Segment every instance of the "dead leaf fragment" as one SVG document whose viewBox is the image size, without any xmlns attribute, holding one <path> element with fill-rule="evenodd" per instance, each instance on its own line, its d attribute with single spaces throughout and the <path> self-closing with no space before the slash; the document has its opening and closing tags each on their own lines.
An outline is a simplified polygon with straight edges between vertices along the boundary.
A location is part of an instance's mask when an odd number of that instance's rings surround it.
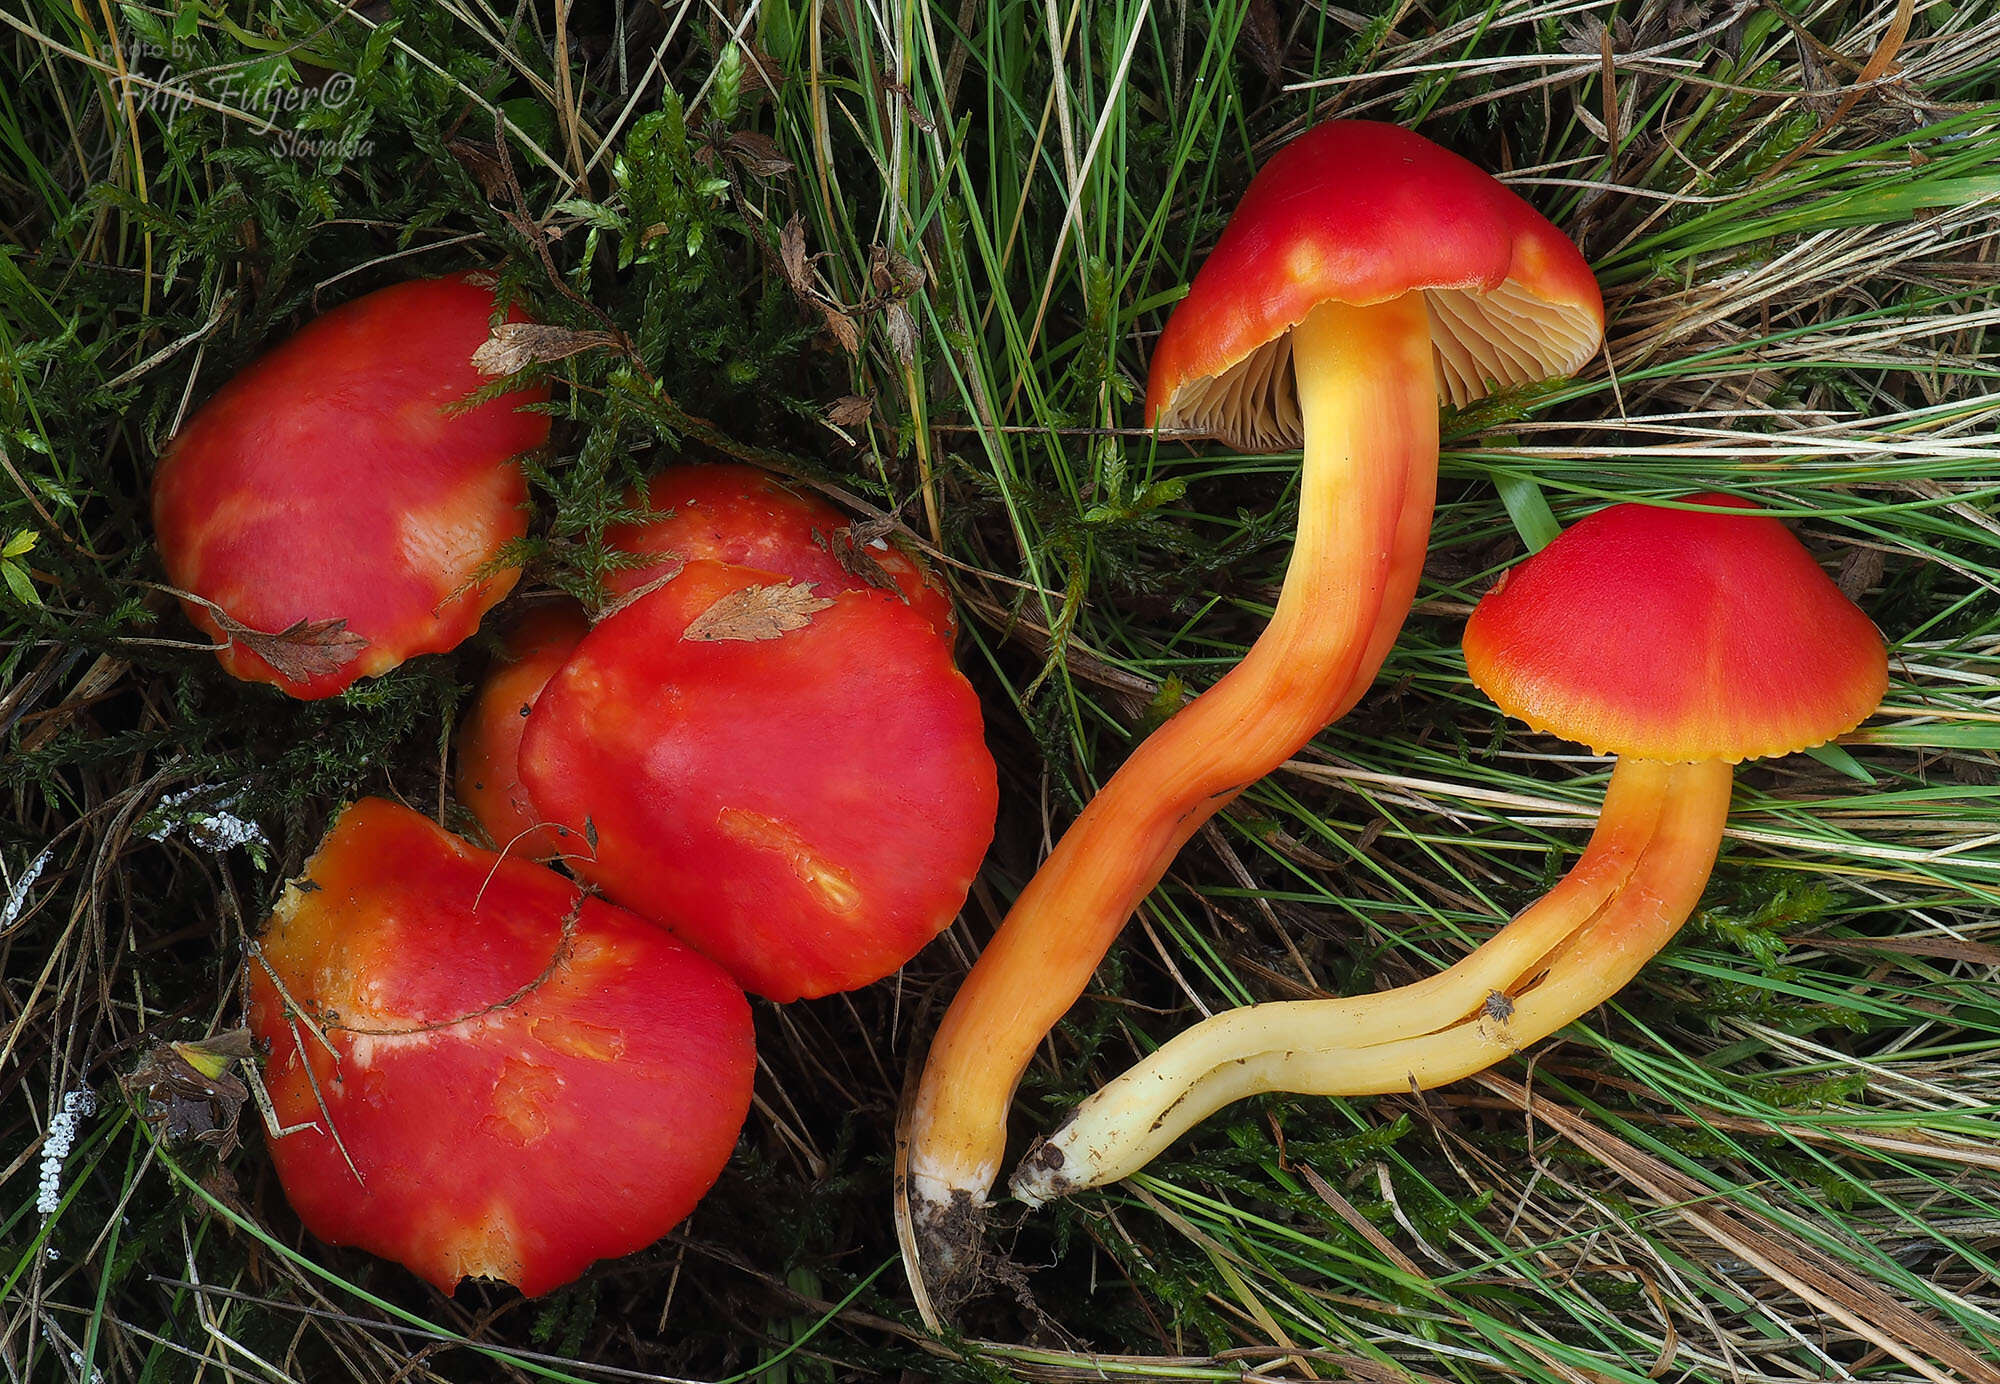
<svg viewBox="0 0 2000 1384">
<path fill-rule="evenodd" d="M 917 345 L 917 326 L 907 301 L 921 291 L 928 279 L 921 264 L 879 245 L 870 250 L 870 282 L 881 303 L 885 335 L 897 360 L 907 368 L 913 363 Z"/>
<path fill-rule="evenodd" d="M 615 347 L 620 343 L 613 334 L 601 331 L 576 331 L 553 325 L 524 322 L 502 323 L 473 354 L 471 360 L 476 370 L 489 377 L 512 375 L 532 364 L 562 360 L 599 347 Z"/>
<path fill-rule="evenodd" d="M 906 298 L 920 291 L 927 283 L 927 274 L 920 264 L 894 251 L 878 245 L 870 249 L 870 280 L 875 292 L 882 295 Z"/>
<path fill-rule="evenodd" d="M 852 317 L 828 301 L 822 300 L 819 304 L 825 323 L 844 351 L 851 355 L 858 355 L 860 342 L 858 327 Z"/>
<path fill-rule="evenodd" d="M 889 302 L 885 310 L 884 325 L 889 343 L 898 361 L 907 368 L 914 362 L 916 347 L 916 330 L 914 320 L 907 305 L 900 300 Z"/>
<path fill-rule="evenodd" d="M 829 423 L 842 428 L 856 428 L 866 423 L 872 414 L 873 402 L 869 397 L 849 395 L 836 400 L 828 409 L 825 416 Z"/>
<path fill-rule="evenodd" d="M 664 565 L 659 573 L 639 586 L 602 606 L 592 618 L 592 624 L 600 624 L 656 592 L 679 576 L 686 566 L 686 560 L 678 554 L 668 552 L 658 555 Z"/>
<path fill-rule="evenodd" d="M 770 136 L 754 131 L 739 131 L 730 135 L 724 142 L 725 152 L 747 171 L 756 177 L 774 177 L 791 171 L 794 166 Z"/>
<path fill-rule="evenodd" d="M 871 587 L 893 593 L 907 605 L 908 597 L 874 555 L 875 545 L 884 540 L 893 529 L 893 520 L 886 517 L 857 523 L 835 530 L 825 542 L 826 548 L 844 570 L 866 582 Z"/>
<path fill-rule="evenodd" d="M 799 299 L 815 308 L 821 315 L 827 328 L 845 352 L 858 356 L 860 344 L 859 328 L 851 313 L 817 287 L 811 271 L 812 257 L 806 252 L 803 219 L 795 212 L 781 231 L 779 253 L 781 270 L 789 287 Z"/>
<path fill-rule="evenodd" d="M 754 74 L 756 81 L 746 80 L 743 84 L 743 98 L 754 104 L 768 99 L 782 88 L 788 79 L 786 71 L 772 54 L 753 43 L 744 43 L 740 49 L 748 60 L 746 76 Z"/>
<path fill-rule="evenodd" d="M 348 631 L 345 617 L 315 621 L 300 620 L 284 630 L 275 633 L 253 630 L 212 605 L 208 606 L 224 638 L 258 656 L 288 681 L 307 682 L 336 673 L 368 647 L 367 637 Z"/>
<path fill-rule="evenodd" d="M 833 600 L 815 596 L 811 584 L 788 582 L 743 588 L 723 596 L 686 626 L 681 639 L 704 642 L 769 640 L 808 626 L 812 615 L 836 604 Z"/>
<path fill-rule="evenodd" d="M 506 173 L 495 146 L 462 137 L 449 140 L 446 147 L 453 154 L 480 186 L 482 193 L 489 201 L 496 199 L 506 188 Z"/>
<path fill-rule="evenodd" d="M 1836 582 L 1843 595 L 1854 601 L 1859 601 L 1866 591 L 1881 582 L 1885 569 L 1885 556 L 1879 548 L 1858 546 L 1849 550 L 1843 558 Z"/>
<path fill-rule="evenodd" d="M 788 284 L 795 293 L 804 296 L 815 296 L 808 272 L 808 261 L 805 246 L 803 220 L 801 215 L 795 212 L 788 220 L 781 231 L 780 244 L 781 265 Z"/>
<path fill-rule="evenodd" d="M 1284 44 L 1280 34 L 1280 27 L 1273 0 L 1251 0 L 1238 35 L 1238 44 L 1246 49 L 1258 69 L 1271 84 L 1280 84 L 1283 78 Z"/>
<path fill-rule="evenodd" d="M 191 1140 L 212 1147 L 225 1156 L 237 1145 L 236 1129 L 239 1112 L 250 1094 L 244 1082 L 228 1069 L 252 1054 L 248 1030 L 234 1030 L 197 1042 L 154 1042 L 124 1081 L 125 1088 L 139 1101 L 142 1117 L 171 1143 Z"/>
</svg>

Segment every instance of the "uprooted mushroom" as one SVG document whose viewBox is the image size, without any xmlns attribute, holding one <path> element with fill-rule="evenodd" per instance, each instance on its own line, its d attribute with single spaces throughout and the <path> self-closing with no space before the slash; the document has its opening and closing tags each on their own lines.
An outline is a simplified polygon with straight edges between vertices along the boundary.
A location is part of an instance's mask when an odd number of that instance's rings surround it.
<svg viewBox="0 0 2000 1384">
<path fill-rule="evenodd" d="M 1286 147 L 1261 171 L 1161 336 L 1152 364 L 1147 415 L 1156 426 L 1206 432 L 1247 451 L 1303 446 L 1297 538 L 1272 621 L 1239 665 L 1137 747 L 1055 846 L 971 971 L 936 1033 L 899 1152 L 905 1168 L 897 1209 L 911 1283 L 926 1304 L 928 1281 L 950 1296 L 976 1263 L 981 1210 L 1003 1159 L 1007 1108 L 1034 1048 L 1078 996 L 1124 923 L 1201 824 L 1353 705 L 1372 680 L 1409 610 L 1427 545 L 1436 479 L 1439 399 L 1455 404 L 1580 368 L 1598 348 L 1604 319 L 1599 291 L 1581 255 L 1550 223 L 1484 172 L 1407 130 L 1360 120 L 1318 126 Z"/>
<path fill-rule="evenodd" d="M 1878 706 L 1888 683 L 1883 639 L 1782 524 L 1737 497 L 1707 493 L 1683 501 L 1700 509 L 1621 504 L 1590 515 L 1503 577 L 1477 606 L 1464 636 L 1468 673 L 1506 712 L 1533 727 L 1617 756 L 1598 824 L 1582 857 L 1563 880 L 1465 959 L 1435 976 L 1396 989 L 1353 997 L 1257 1004 L 1222 1013 L 1182 1033 L 1092 1096 L 1021 1162 L 1011 1189 L 1031 1205 L 1132 1174 L 1210 1112 L 1250 1095 L 1274 1090 L 1348 1097 L 1438 1086 L 1481 1070 L 1554 1032 L 1618 992 L 1673 935 L 1696 907 L 1721 845 L 1735 762 L 1813 748 L 1856 726 Z"/>
</svg>

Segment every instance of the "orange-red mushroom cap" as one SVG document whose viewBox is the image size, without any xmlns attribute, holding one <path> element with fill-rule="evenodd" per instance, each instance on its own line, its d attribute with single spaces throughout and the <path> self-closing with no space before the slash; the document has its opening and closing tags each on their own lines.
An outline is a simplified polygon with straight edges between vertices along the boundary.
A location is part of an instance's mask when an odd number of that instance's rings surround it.
<svg viewBox="0 0 2000 1384">
<path fill-rule="evenodd" d="M 1273 450 L 1300 445 L 1301 421 L 1292 376 L 1289 331 L 1323 302 L 1366 306 L 1422 290 L 1429 308 L 1440 396 L 1455 404 L 1579 369 L 1597 349 L 1604 329 L 1601 294 L 1585 260 L 1566 237 L 1522 199 L 1470 163 L 1405 128 L 1347 119 L 1317 126 L 1286 145 L 1256 174 L 1230 222 L 1162 333 L 1152 358 L 1146 414 L 1152 427 L 1204 430 L 1246 450 Z"/>
<path fill-rule="evenodd" d="M 285 1196 L 313 1235 L 396 1260 L 447 1293 L 464 1277 L 499 1278 L 534 1296 L 573 1280 L 594 1260 L 633 1252 L 659 1238 L 687 1215 L 725 1166 L 748 1109 L 755 1063 L 753 1030 L 746 997 L 720 969 L 647 921 L 596 899 L 551 870 L 474 848 L 401 805 L 368 798 L 347 808 L 270 919 L 251 969 L 249 1026 L 270 1051 L 264 1079 L 282 1123 L 311 1125 L 269 1141 Z"/>
<path fill-rule="evenodd" d="M 1506 574 L 1476 607 L 1463 637 L 1470 677 L 1505 713 L 1594 750 L 1669 762 L 1730 761 L 1786 754 L 1823 743 L 1857 725 L 1876 709 L 1887 688 L 1887 651 L 1871 620 L 1843 595 L 1786 527 L 1741 498 L 1703 493 L 1686 502 L 1752 512 L 1721 514 L 1626 503 L 1595 512 Z"/>
<path fill-rule="evenodd" d="M 546 442 L 549 420 L 520 406 L 547 400 L 540 384 L 467 408 L 458 407 L 486 383 L 470 359 L 489 334 L 495 294 L 472 275 L 394 284 L 317 318 L 232 377 L 185 425 L 162 456 L 152 495 L 158 546 L 169 580 L 257 633 L 277 634 L 301 622 L 345 621 L 348 657 L 311 657 L 309 667 L 282 669 L 228 636 L 207 606 L 184 601 L 189 620 L 225 644 L 217 657 L 235 677 L 271 683 L 299 698 L 325 698 L 418 654 L 453 649 L 515 584 L 517 569 L 487 570 L 507 542 L 526 534 L 527 482 L 517 456 Z"/>
<path fill-rule="evenodd" d="M 629 507 L 650 511 L 644 522 L 614 526 L 605 533 L 608 547 L 656 561 L 610 572 L 604 584 L 613 598 L 629 594 L 673 571 L 675 563 L 708 560 L 753 568 L 829 588 L 894 590 L 948 641 L 956 630 L 955 614 L 943 586 L 929 568 L 884 538 L 858 538 L 852 519 L 826 501 L 793 489 L 756 467 L 732 464 L 670 466 L 626 497 Z"/>
<path fill-rule="evenodd" d="M 724 966 L 749 991 L 781 1002 L 857 988 L 895 971 L 956 916 L 993 835 L 997 808 L 997 769 L 985 743 L 979 701 L 930 623 L 893 594 L 791 582 L 784 575 L 703 560 L 598 623 L 549 683 L 528 719 L 518 765 L 539 812 L 588 841 L 567 863 L 621 905 L 660 922 Z"/>
<path fill-rule="evenodd" d="M 559 826 L 542 822 L 518 773 L 518 755 L 526 721 L 543 688 L 591 627 L 580 608 L 568 602 L 530 612 L 508 631 L 499 657 L 468 712 L 458 740 L 457 795 L 497 847 L 512 857 L 548 861 L 577 852 L 584 845 Z"/>
</svg>

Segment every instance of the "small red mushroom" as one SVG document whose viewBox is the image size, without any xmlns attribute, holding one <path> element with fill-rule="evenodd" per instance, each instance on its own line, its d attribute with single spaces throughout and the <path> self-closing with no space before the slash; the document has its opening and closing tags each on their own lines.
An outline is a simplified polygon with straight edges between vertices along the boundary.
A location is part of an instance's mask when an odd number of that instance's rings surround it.
<svg viewBox="0 0 2000 1384">
<path fill-rule="evenodd" d="M 583 848 L 564 828 L 542 822 L 518 774 L 519 749 L 527 718 L 544 687 L 591 627 L 579 608 L 566 604 L 532 611 L 509 631 L 499 658 L 468 713 L 458 743 L 457 796 L 504 854 L 526 859 L 555 860 Z"/>
<path fill-rule="evenodd" d="M 1508 714 L 1536 729 L 1588 745 L 1593 753 L 1676 764 L 1733 763 L 1815 747 L 1852 728 L 1874 711 L 1888 687 L 1887 657 L 1875 625 L 1835 585 L 1787 528 L 1741 497 L 1706 492 L 1680 498 L 1694 510 L 1621 503 L 1591 514 L 1502 577 L 1480 602 L 1465 629 L 1464 646 L 1470 677 Z"/>
<path fill-rule="evenodd" d="M 515 584 L 516 569 L 488 570 L 506 543 L 526 533 L 526 480 L 516 456 L 546 442 L 549 420 L 520 406 L 547 399 L 545 387 L 530 387 L 466 410 L 456 407 L 486 383 L 470 360 L 488 336 L 495 295 L 472 275 L 386 287 L 325 314 L 239 372 L 190 419 L 166 449 L 153 484 L 154 521 L 163 564 L 192 622 L 222 642 L 219 660 L 234 677 L 270 683 L 299 698 L 325 698 L 418 654 L 454 648 Z"/>
<path fill-rule="evenodd" d="M 758 994 L 782 1001 L 856 988 L 895 971 L 956 915 L 993 833 L 997 806 L 996 768 L 984 742 L 979 702 L 929 621 L 892 593 L 796 583 L 780 573 L 694 560 L 669 582 L 605 618 L 585 637 L 536 702 L 521 745 L 520 773 L 540 814 L 584 838 L 569 865 L 620 904 L 666 925 Z"/>
<path fill-rule="evenodd" d="M 628 506 L 651 511 L 645 522 L 612 527 L 605 536 L 609 547 L 660 560 L 612 572 L 604 583 L 612 597 L 627 595 L 671 572 L 675 561 L 713 560 L 775 573 L 828 590 L 871 587 L 895 592 L 949 640 L 957 622 L 948 596 L 933 572 L 883 537 L 870 537 L 839 509 L 752 466 L 720 464 L 672 467 L 655 475 L 642 490 L 628 496 Z"/>
<path fill-rule="evenodd" d="M 375 798 L 348 807 L 269 920 L 251 970 L 249 1026 L 271 1052 L 264 1076 L 279 1121 L 302 1128 L 272 1139 L 270 1151 L 288 1200 L 314 1236 L 396 1260 L 446 1293 L 466 1276 L 505 1280 L 532 1297 L 572 1281 L 594 1260 L 637 1251 L 683 1220 L 720 1174 L 747 1113 L 756 1058 L 747 1000 L 721 969 L 644 920 L 598 900 L 550 870 L 474 848 L 409 809 Z"/>
</svg>

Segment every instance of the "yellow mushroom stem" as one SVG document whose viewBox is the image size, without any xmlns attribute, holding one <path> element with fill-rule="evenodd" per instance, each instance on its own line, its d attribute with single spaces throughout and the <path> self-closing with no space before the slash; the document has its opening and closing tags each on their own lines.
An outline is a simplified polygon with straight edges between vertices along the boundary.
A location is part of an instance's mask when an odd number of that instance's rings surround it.
<svg viewBox="0 0 2000 1384">
<path fill-rule="evenodd" d="M 1240 664 L 1138 746 L 1072 825 L 1022 893 L 958 993 L 935 1037 L 898 1147 L 903 1175 L 897 1210 L 911 1276 L 922 1302 L 922 1275 L 949 1280 L 977 1250 L 977 1215 L 1001 1169 L 1011 1095 L 1036 1046 L 1081 992 L 1120 929 L 1193 833 L 1236 795 L 1278 766 L 1355 702 L 1371 681 L 1409 609 L 1427 543 L 1436 482 L 1437 388 L 1427 308 L 1419 294 L 1364 308 L 1324 304 L 1293 330 L 1293 360 L 1304 439 L 1298 535 L 1273 619 Z"/>
<path fill-rule="evenodd" d="M 1597 828 L 1581 860 L 1557 886 L 1472 954 L 1436 976 L 1403 987 L 1361 996 L 1253 1005 L 1220 1014 L 1185 1031 L 1082 1103 L 1067 1122 L 1025 1157 L 1010 1186 L 1029 1205 L 1130 1176 L 1208 1114 L 1247 1096 L 1274 1091 L 1353 1097 L 1435 1087 L 1473 1074 L 1554 1032 L 1617 992 L 1670 939 L 1693 910 L 1715 862 L 1728 809 L 1733 767 L 1720 761 L 1676 765 L 1622 758 L 1615 767 Z"/>
</svg>

